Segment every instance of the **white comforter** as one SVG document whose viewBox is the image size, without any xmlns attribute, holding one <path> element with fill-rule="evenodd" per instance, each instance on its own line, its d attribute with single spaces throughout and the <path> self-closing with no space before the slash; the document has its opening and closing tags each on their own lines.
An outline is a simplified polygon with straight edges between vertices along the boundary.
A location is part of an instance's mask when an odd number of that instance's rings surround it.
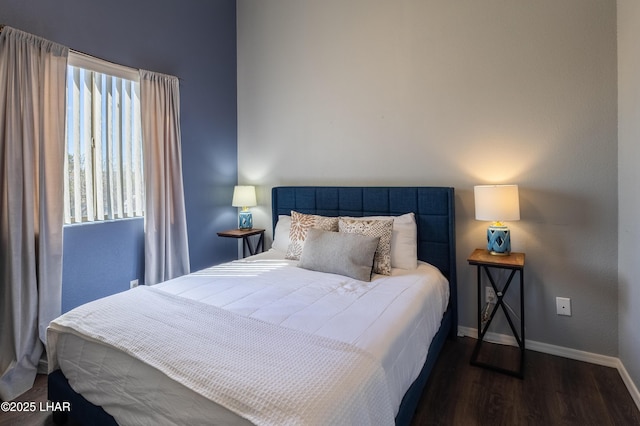
<svg viewBox="0 0 640 426">
<path fill-rule="evenodd" d="M 369 353 L 381 363 L 387 382 L 392 410 L 396 413 L 402 397 L 419 372 L 425 360 L 429 344 L 438 328 L 448 300 L 448 284 L 436 268 L 422 263 L 416 271 L 394 270 L 392 277 L 375 276 L 371 283 L 360 282 L 340 276 L 309 271 L 297 268 L 287 261 L 266 259 L 234 262 L 208 269 L 155 286 L 156 290 L 213 305 L 246 317 L 354 345 Z M 88 343 L 80 349 L 64 342 L 73 342 L 76 337 L 66 329 L 55 330 L 55 325 L 51 331 L 60 335 L 49 343 L 58 341 L 58 350 L 49 350 L 61 358 L 60 366 L 73 388 L 95 404 L 101 405 L 121 422 L 129 424 L 144 411 L 145 402 L 140 400 L 142 392 L 137 392 L 135 400 L 143 404 L 132 409 L 120 406 L 114 400 L 103 395 L 107 380 L 99 375 L 115 371 L 118 367 L 106 365 L 111 360 L 118 360 L 116 364 L 122 364 L 123 355 L 116 351 L 98 355 L 101 360 L 88 362 L 82 358 L 97 349 Z M 177 424 L 191 414 L 176 408 Z M 87 383 L 88 376 L 97 376 L 93 385 Z M 50 360 L 50 369 L 58 363 L 55 358 Z M 171 423 L 167 417 L 170 413 L 164 412 L 161 417 Z"/>
<path fill-rule="evenodd" d="M 124 294 L 120 294 L 84 305 L 53 322 L 50 327 L 53 349 L 58 333 L 79 333 L 96 341 L 118 349 L 157 369 L 178 382 L 257 425 L 367 424 L 372 425 L 392 424 L 394 417 L 390 403 L 385 375 L 377 359 L 352 345 L 237 315 L 216 307 L 176 296 L 148 287 L 141 287 Z M 57 358 L 54 351 L 52 361 Z"/>
</svg>

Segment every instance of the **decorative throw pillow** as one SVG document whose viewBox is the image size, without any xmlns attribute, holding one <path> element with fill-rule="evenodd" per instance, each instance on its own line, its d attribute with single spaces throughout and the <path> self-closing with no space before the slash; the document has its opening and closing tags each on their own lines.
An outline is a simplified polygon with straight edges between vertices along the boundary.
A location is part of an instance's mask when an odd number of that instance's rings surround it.
<svg viewBox="0 0 640 426">
<path fill-rule="evenodd" d="M 372 237 L 363 235 L 325 231 L 311 227 L 307 233 L 302 254 L 298 266 L 307 269 L 322 272 L 332 273 L 346 276 L 363 281 L 370 281 L 375 253 L 380 237 Z"/>
<path fill-rule="evenodd" d="M 289 237 L 290 241 L 285 258 L 293 260 L 299 260 L 302 252 L 307 232 L 310 228 L 315 228 L 334 232 L 338 231 L 338 217 L 327 217 L 316 215 L 305 214 L 293 211 L 291 213 L 291 224 Z"/>
<path fill-rule="evenodd" d="M 373 271 L 378 274 L 391 275 L 391 242 L 393 227 L 393 218 L 382 220 L 375 220 L 341 217 L 339 221 L 339 232 L 361 234 L 380 238 L 374 259 Z"/>
</svg>

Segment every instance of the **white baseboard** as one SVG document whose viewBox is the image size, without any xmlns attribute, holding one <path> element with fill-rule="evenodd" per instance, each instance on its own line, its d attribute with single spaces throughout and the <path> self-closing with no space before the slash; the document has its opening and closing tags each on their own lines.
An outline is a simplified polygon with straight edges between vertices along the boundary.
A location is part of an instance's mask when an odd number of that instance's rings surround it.
<svg viewBox="0 0 640 426">
<path fill-rule="evenodd" d="M 573 349 L 530 340 L 526 340 L 525 347 L 530 350 L 548 354 L 591 363 L 617 369 L 631 396 L 639 410 L 640 408 L 640 392 L 637 387 L 633 382 L 626 369 L 619 358 L 601 355 Z M 495 343 L 513 346 L 517 346 L 517 341 L 513 336 L 488 332 L 485 336 L 485 341 Z M 471 337 L 477 339 L 478 337 L 478 331 L 474 328 L 458 326 L 458 335 Z"/>
<path fill-rule="evenodd" d="M 634 382 L 633 382 L 626 369 L 620 360 L 618 360 L 619 365 L 617 367 L 622 379 L 630 393 L 634 401 L 640 410 L 640 392 Z"/>
</svg>

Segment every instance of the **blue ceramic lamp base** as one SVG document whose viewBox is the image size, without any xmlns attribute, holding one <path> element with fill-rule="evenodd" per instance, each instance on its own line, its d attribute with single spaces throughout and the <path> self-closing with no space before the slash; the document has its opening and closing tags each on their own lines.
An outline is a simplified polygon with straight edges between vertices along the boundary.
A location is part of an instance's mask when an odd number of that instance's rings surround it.
<svg viewBox="0 0 640 426">
<path fill-rule="evenodd" d="M 252 214 L 251 212 L 247 210 L 248 211 L 243 211 L 239 212 L 238 221 L 238 225 L 239 229 L 252 229 L 253 225 L 252 220 Z"/>
<path fill-rule="evenodd" d="M 487 250 L 493 255 L 509 255 L 511 251 L 510 236 L 510 230 L 505 226 L 498 226 L 490 225 L 487 230 Z"/>
</svg>

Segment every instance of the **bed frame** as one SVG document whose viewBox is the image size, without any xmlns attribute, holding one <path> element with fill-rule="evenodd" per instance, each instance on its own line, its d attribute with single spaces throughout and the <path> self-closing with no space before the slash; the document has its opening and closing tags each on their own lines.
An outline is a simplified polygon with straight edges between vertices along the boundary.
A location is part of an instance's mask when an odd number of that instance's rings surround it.
<svg viewBox="0 0 640 426">
<path fill-rule="evenodd" d="M 457 331 L 457 290 L 456 271 L 454 189 L 447 187 L 338 187 L 285 186 L 272 188 L 272 214 L 274 230 L 278 215 L 284 214 L 289 215 L 292 209 L 302 213 L 330 216 L 395 216 L 415 212 L 418 231 L 418 258 L 439 268 L 450 282 L 450 301 L 439 330 L 431 343 L 426 361 L 421 372 L 404 396 L 396 420 L 396 425 L 409 425 L 429 376 L 447 337 L 455 338 Z M 72 413 L 54 412 L 54 424 L 65 424 L 68 414 L 80 423 L 89 418 L 92 425 L 117 425 L 114 419 L 100 407 L 91 403 L 72 389 L 62 371 L 58 370 L 48 376 L 48 397 L 51 401 L 71 403 Z"/>
</svg>

